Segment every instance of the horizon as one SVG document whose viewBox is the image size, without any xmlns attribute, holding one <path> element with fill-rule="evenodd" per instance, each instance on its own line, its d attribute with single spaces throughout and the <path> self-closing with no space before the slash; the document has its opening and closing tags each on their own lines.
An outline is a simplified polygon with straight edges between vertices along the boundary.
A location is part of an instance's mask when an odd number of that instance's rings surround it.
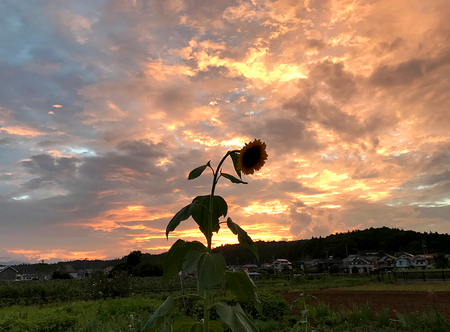
<svg viewBox="0 0 450 332">
<path fill-rule="evenodd" d="M 255 175 L 241 177 L 249 184 L 232 184 L 222 177 L 215 192 L 228 202 L 228 215 L 256 241 L 290 241 L 373 227 L 403 228 L 421 232 L 447 233 L 450 220 L 450 97 L 450 2 L 442 0 L 432 2 L 379 0 L 297 1 L 217 1 L 207 7 L 196 1 L 137 0 L 124 2 L 114 0 L 94 3 L 26 2 L 10 1 L 0 4 L 0 41 L 4 47 L 0 52 L 0 230 L 0 261 L 20 261 L 31 262 L 74 259 L 107 259 L 124 256 L 133 250 L 151 253 L 166 252 L 177 239 L 204 241 L 193 219 L 184 220 L 166 241 L 165 229 L 173 215 L 199 195 L 207 195 L 212 178 L 208 170 L 196 180 L 187 181 L 188 172 L 209 161 L 215 167 L 224 154 L 258 138 L 267 144 L 267 162 Z M 213 246 L 237 242 L 236 236 L 223 228 L 213 238 Z M 225 161 L 223 172 L 235 174 L 230 160 Z"/>
<path fill-rule="evenodd" d="M 26 264 L 39 264 L 41 261 L 31 262 L 26 262 L 24 261 L 20 262 L 16 261 L 4 262 L 0 261 L 0 266 L 12 266 Z M 79 258 L 81 259 L 75 259 L 57 260 L 53 259 L 46 262 L 44 259 L 43 263 L 49 264 L 68 263 L 75 261 L 84 261 L 85 259 Z M 272 242 L 286 242 L 303 241 L 307 241 L 311 240 L 315 238 L 320 238 L 321 236 L 317 237 L 313 236 L 311 238 L 303 239 L 298 239 L 283 241 L 285 240 L 275 241 L 269 241 L 259 240 L 254 242 L 256 243 L 263 242 L 267 243 Z M 327 238 L 334 235 L 346 234 L 359 231 L 364 232 L 373 228 L 367 228 L 365 229 L 361 229 L 343 232 L 336 233 L 332 233 L 321 238 Z M 110 258 L 106 259 L 90 259 L 86 258 L 87 262 L 97 260 L 101 261 L 114 260 L 120 260 L 124 258 L 134 250 L 132 250 L 128 253 L 127 253 L 121 257 Z M 240 246 L 240 243 L 226 243 L 213 247 L 213 249 L 219 248 L 223 246 Z M 158 253 L 142 252 L 142 254 L 157 255 L 165 254 L 169 250 Z M 388 228 L 391 230 L 398 230 L 407 232 L 413 230 L 406 229 L 392 228 Z M 443 235 L 448 235 L 447 231 L 446 233 L 437 233 Z M 423 234 L 427 234 L 427 232 L 417 232 Z M 428 255 L 433 255 L 437 253 L 432 253 Z M 378 230 L 385 227 L 379 227 Z M 372 250 L 377 250 L 375 249 L 369 249 Z M 352 254 L 348 256 L 352 256 Z M 422 254 L 418 254 L 419 256 Z"/>
</svg>

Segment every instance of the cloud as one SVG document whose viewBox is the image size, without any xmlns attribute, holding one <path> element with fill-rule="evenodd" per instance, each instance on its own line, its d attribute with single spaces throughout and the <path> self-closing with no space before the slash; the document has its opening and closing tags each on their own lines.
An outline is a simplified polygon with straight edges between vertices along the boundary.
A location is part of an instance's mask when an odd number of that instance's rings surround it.
<svg viewBox="0 0 450 332">
<path fill-rule="evenodd" d="M 84 254 L 100 257 L 119 257 L 134 249 L 156 253 L 167 249 L 177 236 L 201 240 L 197 225 L 191 220 L 183 222 L 167 243 L 163 234 L 170 217 L 197 195 L 209 194 L 212 177 L 210 169 L 193 182 L 186 179 L 191 170 L 210 161 L 214 168 L 228 150 L 240 149 L 244 143 L 259 138 L 267 143 L 269 157 L 265 166 L 253 176 L 242 177 L 249 185 L 236 185 L 221 177 L 216 189 L 228 202 L 230 216 L 258 240 L 292 240 L 366 227 L 391 226 L 426 231 L 447 231 L 449 155 L 449 23 L 450 6 L 443 0 L 411 6 L 410 1 L 305 1 L 217 1 L 205 7 L 200 1 L 145 1 L 61 4 L 51 1 L 43 5 L 9 2 L 0 4 L 0 101 L 0 232 L 10 234 L 1 247 L 0 256 L 29 260 L 77 257 Z M 237 239 L 229 231 L 214 237 L 219 245 Z M 225 161 L 222 171 L 235 174 L 230 160 Z"/>
</svg>

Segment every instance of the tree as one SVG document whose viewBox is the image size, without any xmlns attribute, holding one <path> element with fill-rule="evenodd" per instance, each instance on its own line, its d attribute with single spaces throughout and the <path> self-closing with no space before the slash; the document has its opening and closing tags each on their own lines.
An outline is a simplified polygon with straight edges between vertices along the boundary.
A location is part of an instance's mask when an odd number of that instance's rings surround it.
<svg viewBox="0 0 450 332">
<path fill-rule="evenodd" d="M 142 258 L 142 252 L 140 251 L 133 251 L 127 256 L 126 261 L 127 268 L 128 267 L 133 267 L 137 265 L 141 262 Z"/>
<path fill-rule="evenodd" d="M 443 253 L 438 253 L 434 258 L 434 263 L 436 268 L 441 269 L 449 268 L 450 266 L 449 260 L 448 260 L 447 256 Z"/>
</svg>

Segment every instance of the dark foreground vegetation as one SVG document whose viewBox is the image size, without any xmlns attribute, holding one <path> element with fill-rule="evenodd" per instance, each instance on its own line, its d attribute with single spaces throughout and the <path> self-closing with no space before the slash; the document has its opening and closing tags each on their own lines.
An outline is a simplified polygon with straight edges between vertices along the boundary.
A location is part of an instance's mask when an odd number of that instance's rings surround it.
<svg viewBox="0 0 450 332">
<path fill-rule="evenodd" d="M 161 304 L 169 294 L 178 295 L 191 293 L 196 287 L 194 278 L 175 278 L 166 283 L 159 278 L 131 278 L 124 273 L 114 278 L 104 278 L 100 274 L 84 280 L 60 280 L 0 283 L 0 331 L 140 331 L 148 318 Z M 378 285 L 397 287 L 395 283 L 379 283 L 368 276 L 355 276 L 327 277 L 312 280 L 302 277 L 279 279 L 257 280 L 258 292 L 263 308 L 260 314 L 251 302 L 240 301 L 230 292 L 217 287 L 212 294 L 216 299 L 231 305 L 240 304 L 248 316 L 252 317 L 260 331 L 385 331 L 450 331 L 450 324 L 442 317 L 448 317 L 448 313 L 440 313 L 431 309 L 427 312 L 394 312 L 388 302 L 383 310 L 374 311 L 368 305 L 353 305 L 346 303 L 332 309 L 328 304 L 312 297 L 314 290 L 339 289 L 347 289 L 343 293 L 351 291 L 353 287 L 372 289 Z M 203 317 L 202 307 L 194 298 L 184 298 L 169 318 L 167 324 L 183 314 L 196 319 Z M 433 290 L 448 290 L 448 283 L 433 284 Z M 293 305 L 292 296 L 293 292 L 298 299 Z M 408 286 L 413 289 L 418 283 L 413 283 Z M 420 284 L 423 290 L 424 283 Z"/>
</svg>

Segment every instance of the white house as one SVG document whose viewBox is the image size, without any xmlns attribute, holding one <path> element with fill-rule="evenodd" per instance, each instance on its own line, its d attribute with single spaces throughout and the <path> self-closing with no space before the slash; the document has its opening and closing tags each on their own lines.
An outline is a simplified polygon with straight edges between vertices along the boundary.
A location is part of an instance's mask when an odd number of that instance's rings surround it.
<svg viewBox="0 0 450 332">
<path fill-rule="evenodd" d="M 395 255 L 397 257 L 396 262 L 396 267 L 399 268 L 407 269 L 408 268 L 414 268 L 414 255 L 404 252 L 400 252 Z"/>
<path fill-rule="evenodd" d="M 348 259 L 345 260 L 345 264 L 347 264 L 347 260 L 348 260 L 348 267 L 351 274 L 355 269 L 356 268 L 358 272 L 356 273 L 368 273 L 373 270 L 375 265 L 375 261 L 373 259 L 365 258 L 359 255 L 350 255 Z"/>
<path fill-rule="evenodd" d="M 414 268 L 422 269 L 429 268 L 433 268 L 434 266 L 434 256 L 432 255 L 416 255 L 413 259 L 413 264 Z"/>
</svg>

